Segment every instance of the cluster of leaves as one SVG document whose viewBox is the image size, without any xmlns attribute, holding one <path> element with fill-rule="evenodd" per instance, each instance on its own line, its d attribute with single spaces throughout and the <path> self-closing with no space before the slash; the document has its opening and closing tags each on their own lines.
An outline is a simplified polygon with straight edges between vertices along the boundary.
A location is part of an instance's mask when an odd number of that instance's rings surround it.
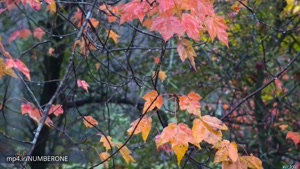
<svg viewBox="0 0 300 169">
<path fill-rule="evenodd" d="M 156 147 L 168 153 L 172 150 L 175 154 L 179 165 L 187 152 L 190 146 L 201 149 L 201 144 L 206 143 L 210 145 L 216 151 L 214 160 L 214 164 L 221 163 L 224 169 L 229 168 L 262 168 L 262 161 L 253 155 L 243 156 L 238 153 L 238 144 L 224 139 L 222 132 L 228 130 L 228 127 L 219 119 L 210 115 L 202 115 L 200 101 L 202 98 L 198 93 L 191 92 L 187 95 L 160 93 L 156 90 L 151 90 L 142 97 L 145 101 L 142 112 L 141 118 L 135 120 L 127 131 L 128 135 L 136 135 L 141 133 L 145 143 L 152 128 L 152 117 L 158 110 L 162 109 L 167 100 L 174 100 L 175 107 L 173 111 L 176 120 L 179 112 L 178 107 L 182 111 L 186 111 L 194 118 L 192 128 L 184 123 L 169 123 L 167 127 L 163 128 L 162 132 L 155 137 Z M 146 29 L 158 32 L 166 44 L 175 35 L 177 42 L 177 51 L 181 61 L 184 62 L 187 58 L 194 69 L 197 69 L 195 61 L 197 55 L 193 46 L 193 41 L 198 42 L 205 36 L 206 31 L 213 42 L 216 37 L 228 48 L 228 38 L 227 27 L 224 19 L 216 14 L 214 10 L 212 1 L 200 0 L 165 0 L 147 1 L 133 0 L 128 3 L 114 6 L 104 4 L 98 8 L 107 14 L 107 18 L 109 23 L 117 22 L 120 17 L 120 25 L 138 19 Z M 19 59 L 15 59 L 5 49 L 0 41 L 0 50 L 5 58 L 0 58 L 0 78 L 5 75 L 9 75 L 16 78 L 20 76 L 17 72 L 21 72 L 29 81 L 31 80 L 29 68 Z M 100 134 L 100 142 L 102 142 L 106 152 L 99 153 L 99 157 L 108 169 L 108 160 L 115 154 L 110 154 L 113 148 L 117 148 L 124 159 L 127 163 L 136 162 L 127 146 L 119 143 L 113 142 L 111 137 Z M 42 28 L 38 27 L 32 32 L 28 29 L 21 29 L 14 32 L 10 37 L 8 41 L 10 43 L 18 39 L 27 39 L 30 35 L 42 42 L 45 33 Z M 90 28 L 94 29 L 99 27 L 100 22 L 94 18 L 85 19 L 82 12 L 78 9 L 75 13 L 72 19 L 79 29 L 87 22 L 88 26 L 83 31 L 85 35 Z M 30 102 L 26 102 L 21 105 L 21 111 L 22 115 L 27 115 L 36 122 L 40 123 L 43 116 L 42 110 L 40 110 Z M 96 46 L 86 38 L 82 37 L 73 44 L 72 52 L 75 53 L 78 48 L 81 55 L 88 56 L 90 51 L 97 50 Z M 0 13 L 16 8 L 16 4 L 28 5 L 36 10 L 41 10 L 41 5 L 39 0 L 21 0 L 17 1 L 6 1 L 6 8 L 1 8 Z M 47 116 L 45 123 L 48 127 L 53 127 L 53 122 L 48 116 L 53 115 L 58 116 L 63 114 L 62 105 L 52 105 Z M 294 15 L 299 13 L 300 6 L 293 1 L 287 1 L 287 6 L 284 11 L 285 15 Z M 98 125 L 98 121 L 91 116 L 82 116 L 84 126 L 88 128 L 93 128 Z M 298 132 L 288 132 L 286 139 L 292 139 L 296 146 L 300 143 L 300 137 Z M 156 81 L 158 77 L 162 82 L 167 78 L 166 72 L 160 70 L 152 73 L 152 78 Z M 46 0 L 47 8 L 52 14 L 56 12 L 56 2 L 53 0 Z M 77 86 L 89 93 L 89 84 L 84 80 L 77 79 Z M 112 30 L 106 30 L 107 35 L 117 45 L 119 35 Z M 281 85 L 279 80 L 274 81 L 278 95 L 281 94 Z M 240 3 L 235 3 L 233 7 L 237 14 L 241 8 Z M 54 48 L 49 48 L 48 54 L 51 56 L 54 52 Z M 158 58 L 153 58 L 158 66 L 162 63 Z M 223 109 L 227 110 L 229 106 L 223 105 Z M 100 64 L 96 65 L 99 70 Z M 264 101 L 270 100 L 265 97 Z"/>
</svg>

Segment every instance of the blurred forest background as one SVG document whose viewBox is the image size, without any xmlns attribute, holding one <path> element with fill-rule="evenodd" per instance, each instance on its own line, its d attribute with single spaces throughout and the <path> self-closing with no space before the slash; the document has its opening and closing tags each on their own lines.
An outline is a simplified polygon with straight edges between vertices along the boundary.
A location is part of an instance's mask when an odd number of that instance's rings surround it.
<svg viewBox="0 0 300 169">
<path fill-rule="evenodd" d="M 200 43 L 192 43 L 198 56 L 195 60 L 197 71 L 186 61 L 181 61 L 176 50 L 177 41 L 173 37 L 166 44 L 156 32 L 151 32 L 143 27 L 138 20 L 120 25 L 116 22 L 107 22 L 111 13 L 102 9 L 103 5 L 117 5 L 126 1 L 83 0 L 79 1 L 56 1 L 56 12 L 51 11 L 46 2 L 41 1 L 41 10 L 34 10 L 31 6 L 12 0 L 0 1 L 0 34 L 4 48 L 16 59 L 20 59 L 30 69 L 31 81 L 26 78 L 16 78 L 4 75 L 0 80 L 0 167 L 7 168 L 21 167 L 22 163 L 5 163 L 5 156 L 13 156 L 17 153 L 30 151 L 37 127 L 37 123 L 27 116 L 21 115 L 21 104 L 30 102 L 43 108 L 55 94 L 54 104 L 61 104 L 64 112 L 60 117 L 50 116 L 54 124 L 54 129 L 44 126 L 31 155 L 68 155 L 70 161 L 66 163 L 27 163 L 25 168 L 88 168 L 101 163 L 98 154 L 106 149 L 99 142 L 99 133 L 111 136 L 114 141 L 126 145 L 131 151 L 136 162 L 127 165 L 119 154 L 114 155 L 108 165 L 113 168 L 220 168 L 220 165 L 213 165 L 214 151 L 204 143 L 201 150 L 190 148 L 181 166 L 177 166 L 176 157 L 165 152 L 156 150 L 155 137 L 167 124 L 174 121 L 173 104 L 165 104 L 159 112 L 160 118 L 154 115 L 152 129 L 146 144 L 139 135 L 128 139 L 127 130 L 132 122 L 141 116 L 144 103 L 142 96 L 154 88 L 161 93 L 188 94 L 191 90 L 202 96 L 201 105 L 202 116 L 207 114 L 220 118 L 230 129 L 224 133 L 224 138 L 239 144 L 239 152 L 250 155 L 251 153 L 262 160 L 264 168 L 282 168 L 288 165 L 300 165 L 299 138 L 286 139 L 287 132 L 300 132 L 300 5 L 299 1 L 287 0 L 265 1 L 261 0 L 235 1 L 214 1 L 215 12 L 224 17 L 229 28 L 229 47 L 224 46 L 217 40 L 211 41 L 206 31 L 203 35 Z M 37 28 L 41 28 L 45 35 L 22 37 L 23 32 L 14 39 L 14 32 L 28 28 L 32 33 Z M 82 116 L 90 116 L 99 122 L 97 127 L 89 128 L 85 127 L 82 121 Z M 153 81 L 151 74 L 159 69 L 165 71 L 167 78 L 163 81 Z M 92 16 L 93 26 L 88 26 L 86 33 L 81 33 L 81 25 L 88 14 Z M 179 113 L 177 119 L 191 126 L 193 119 L 186 113 Z M 85 80 L 89 85 L 88 92 L 77 86 L 77 79 Z M 159 68 L 154 58 L 160 58 L 161 64 Z M 1 50 L 2 64 L 5 57 Z M 65 80 L 61 87 L 57 90 L 62 80 Z M 98 168 L 104 168 L 102 163 Z"/>
</svg>

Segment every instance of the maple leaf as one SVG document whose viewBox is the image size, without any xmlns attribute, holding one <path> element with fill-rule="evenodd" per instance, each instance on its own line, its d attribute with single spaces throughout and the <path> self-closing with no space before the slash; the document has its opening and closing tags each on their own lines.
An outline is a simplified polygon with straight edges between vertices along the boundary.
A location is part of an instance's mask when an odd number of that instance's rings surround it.
<svg viewBox="0 0 300 169">
<path fill-rule="evenodd" d="M 110 5 L 106 5 L 104 4 L 100 6 L 99 9 L 105 12 L 107 16 L 108 22 L 111 23 L 116 22 L 118 18 L 112 14 L 118 15 L 119 13 L 120 15 L 119 7 L 111 7 Z M 108 10 L 107 8 L 108 6 Z"/>
<path fill-rule="evenodd" d="M 28 114 L 30 118 L 37 122 L 37 123 L 41 123 L 40 122 L 42 118 L 42 114 L 33 104 L 28 102 L 29 103 L 22 103 L 21 106 L 21 114 L 24 115 Z M 45 123 L 48 127 L 52 127 L 53 125 L 53 124 L 52 120 L 48 117 L 47 116 Z"/>
<path fill-rule="evenodd" d="M 202 117 L 202 121 L 206 123 L 204 124 L 207 124 L 215 130 L 228 130 L 227 126 L 220 120 L 218 118 L 207 115 L 203 116 Z"/>
<path fill-rule="evenodd" d="M 229 142 L 228 140 L 224 140 L 221 142 L 221 146 L 218 149 L 218 150 L 215 155 L 214 163 L 225 162 L 226 162 L 228 161 L 228 157 L 232 162 L 236 162 L 238 158 L 238 155 L 237 144 L 233 142 Z"/>
<path fill-rule="evenodd" d="M 261 160 L 251 154 L 251 156 L 244 156 L 240 157 L 241 161 L 246 164 L 247 164 L 247 167 L 251 169 L 263 169 Z"/>
<path fill-rule="evenodd" d="M 151 8 L 151 6 L 145 1 L 141 2 L 140 0 L 134 0 L 128 3 L 123 6 L 122 5 L 121 12 L 120 25 L 126 22 L 132 21 L 133 20 L 137 18 L 139 19 L 142 24 L 144 18 L 146 14 Z"/>
<path fill-rule="evenodd" d="M 118 42 L 119 35 L 112 30 L 108 31 L 107 31 L 109 38 L 111 38 L 115 43 L 116 45 Z"/>
<path fill-rule="evenodd" d="M 151 91 L 144 95 L 143 98 L 146 101 L 143 108 L 143 114 L 150 111 L 154 110 L 154 108 L 160 109 L 161 108 L 163 104 L 163 100 L 162 96 L 157 93 L 157 91 L 153 90 L 151 90 Z"/>
<path fill-rule="evenodd" d="M 228 129 L 227 128 L 227 127 L 221 123 L 219 121 L 218 124 L 214 124 L 214 123 L 216 120 L 214 118 L 210 117 L 205 117 L 209 115 L 203 116 L 204 117 L 204 121 L 203 118 L 199 119 L 195 119 L 193 122 L 193 127 L 192 129 L 193 135 L 197 143 L 202 143 L 200 142 L 204 141 L 210 144 L 214 145 L 220 141 L 221 141 L 222 137 L 222 134 L 220 130 Z"/>
<path fill-rule="evenodd" d="M 89 84 L 85 81 L 83 80 L 79 80 L 78 78 L 77 82 L 77 86 L 84 89 L 87 93 L 88 91 Z"/>
<path fill-rule="evenodd" d="M 183 25 L 188 36 L 196 41 L 199 41 L 200 37 L 200 30 L 203 29 L 200 23 L 199 24 L 199 20 L 195 19 L 194 16 L 190 15 L 191 14 L 184 13 L 182 16 L 182 25 Z"/>
<path fill-rule="evenodd" d="M 175 1 L 173 0 L 158 0 L 159 6 L 159 8 L 161 12 L 162 13 L 169 10 L 174 8 L 175 4 Z"/>
<path fill-rule="evenodd" d="M 38 27 L 37 29 L 36 27 L 33 33 L 33 36 L 39 40 L 40 41 L 42 41 L 42 37 L 43 37 L 45 33 L 44 30 Z"/>
<path fill-rule="evenodd" d="M 135 162 L 135 160 L 131 155 L 130 156 L 131 152 L 127 147 L 128 146 L 124 146 L 120 149 L 120 148 L 122 145 L 123 144 L 118 144 L 117 146 L 120 150 L 120 151 L 121 155 L 126 162 L 128 164 L 132 162 Z"/>
<path fill-rule="evenodd" d="M 153 22 L 151 26 L 150 31 L 155 31 L 159 32 L 162 36 L 163 37 L 164 41 L 168 41 L 174 34 L 178 34 L 179 36 L 183 36 L 184 32 L 184 28 L 177 17 L 171 16 L 169 17 L 159 17 L 153 20 Z"/>
<path fill-rule="evenodd" d="M 84 125 L 88 128 L 93 128 L 93 127 L 98 125 L 98 122 L 91 116 L 84 116 L 83 121 Z"/>
<path fill-rule="evenodd" d="M 177 51 L 179 55 L 181 60 L 182 60 L 183 63 L 187 57 L 188 58 L 190 63 L 195 71 L 196 69 L 197 71 L 194 58 L 198 57 L 197 56 L 197 55 L 192 46 L 190 42 L 191 41 L 189 41 L 185 39 L 181 39 L 183 40 L 179 40 L 177 46 Z"/>
<path fill-rule="evenodd" d="M 289 131 L 286 136 L 286 139 L 291 139 L 294 143 L 296 147 L 299 143 L 300 145 L 300 134 L 297 132 L 293 132 Z"/>
<path fill-rule="evenodd" d="M 33 34 L 31 32 L 29 29 L 20 29 L 22 30 L 18 30 L 13 33 L 9 38 L 8 42 L 10 43 L 15 40 L 19 38 L 26 39 Z"/>
<path fill-rule="evenodd" d="M 145 143 L 146 141 L 148 136 L 151 130 L 152 124 L 152 118 L 150 117 L 145 117 L 140 121 L 139 125 L 138 122 L 139 122 L 140 119 L 135 120 L 135 121 L 130 124 L 131 126 L 127 131 L 130 136 L 132 133 L 135 135 L 136 135 L 140 133 L 142 133 L 142 137 Z M 138 124 L 138 126 L 136 125 Z M 132 132 L 134 131 L 134 133 Z"/>
<path fill-rule="evenodd" d="M 107 159 L 109 160 L 105 161 L 104 164 L 105 168 L 109 169 L 108 168 L 108 162 L 110 159 L 108 159 L 110 156 L 111 155 L 107 152 L 103 152 L 99 154 L 99 157 L 101 161 L 103 161 Z"/>
<path fill-rule="evenodd" d="M 0 58 L 0 79 L 5 75 L 9 75 L 15 78 L 19 78 L 17 76 L 11 68 L 6 68 L 5 64 L 2 58 Z"/>
<path fill-rule="evenodd" d="M 163 82 L 167 77 L 167 76 L 165 72 L 166 71 L 159 71 L 158 74 L 158 78 Z M 152 74 L 152 78 L 155 79 L 157 75 L 157 73 L 155 70 Z"/>
<path fill-rule="evenodd" d="M 49 115 L 54 114 L 55 116 L 59 116 L 59 115 L 63 114 L 64 110 L 63 112 L 62 105 L 58 104 L 59 105 L 52 105 L 50 108 L 48 116 Z"/>
<path fill-rule="evenodd" d="M 177 157 L 178 165 L 179 165 L 188 148 L 188 143 L 190 143 L 194 145 L 199 148 L 200 148 L 199 144 L 197 144 L 193 136 L 192 131 L 187 125 L 182 123 L 178 124 L 171 123 L 165 128 L 164 129 L 162 133 L 161 133 L 159 141 L 157 145 L 158 149 L 161 145 L 167 144 L 165 143 L 170 143 L 173 150 Z"/>
<path fill-rule="evenodd" d="M 228 33 L 226 31 L 227 27 L 224 18 L 217 16 L 213 16 L 209 17 L 206 17 L 205 22 L 204 20 L 205 26 L 206 28 L 212 40 L 213 40 L 217 37 L 222 43 L 228 47 Z"/>
<path fill-rule="evenodd" d="M 100 141 L 101 142 L 102 142 L 107 152 L 109 150 L 113 147 L 114 147 L 114 143 L 112 142 L 112 138 L 110 136 L 106 136 L 106 137 L 102 135 Z"/>
<path fill-rule="evenodd" d="M 97 28 L 100 22 L 94 18 L 90 18 L 90 21 L 93 27 L 96 28 Z"/>
<path fill-rule="evenodd" d="M 164 144 L 157 148 L 158 151 L 162 150 L 168 154 L 170 157 L 170 155 L 172 151 L 170 144 Z M 156 135 L 158 136 L 155 136 L 155 141 L 156 145 L 158 145 L 160 141 L 160 135 Z"/>
<path fill-rule="evenodd" d="M 200 111 L 201 106 L 199 101 L 202 99 L 201 96 L 194 92 L 191 92 L 187 95 L 189 96 L 181 96 L 179 99 L 179 105 L 181 110 L 187 110 L 188 113 L 193 114 L 200 117 L 201 115 L 201 109 Z"/>
<path fill-rule="evenodd" d="M 45 1 L 48 5 L 46 10 L 51 12 L 52 14 L 56 13 L 56 4 L 55 0 L 45 0 Z"/>
<path fill-rule="evenodd" d="M 74 23 L 78 22 L 77 26 L 80 27 L 81 27 L 81 26 L 83 22 L 83 15 L 80 9 L 78 7 L 77 10 L 73 16 L 72 20 L 73 20 Z"/>
<path fill-rule="evenodd" d="M 236 162 L 228 161 L 228 162 L 226 161 L 222 162 L 222 169 L 248 169 L 247 164 L 246 165 L 245 161 L 241 161 L 240 157 L 239 155 Z"/>
<path fill-rule="evenodd" d="M 27 67 L 23 62 L 18 59 L 17 60 L 11 59 L 6 59 L 6 60 L 5 64 L 7 69 L 11 68 L 15 68 L 17 69 L 25 75 L 29 81 L 31 80 L 30 75 L 29 69 Z"/>
</svg>

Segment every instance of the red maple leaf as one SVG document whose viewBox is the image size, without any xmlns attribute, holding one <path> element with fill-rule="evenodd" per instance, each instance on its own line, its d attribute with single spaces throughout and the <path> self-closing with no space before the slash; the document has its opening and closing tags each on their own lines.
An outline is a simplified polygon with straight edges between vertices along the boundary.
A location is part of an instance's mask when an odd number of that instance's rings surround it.
<svg viewBox="0 0 300 169">
<path fill-rule="evenodd" d="M 202 28 L 202 24 L 201 26 L 199 20 L 195 19 L 194 16 L 193 16 L 189 14 L 184 13 L 182 16 L 182 25 L 183 25 L 188 36 L 196 41 L 199 41 L 200 37 L 200 31 Z"/>
<path fill-rule="evenodd" d="M 122 23 L 127 22 L 132 21 L 132 20 L 137 18 L 142 22 L 146 14 L 151 8 L 151 6 L 145 1 L 141 2 L 140 0 L 135 0 L 125 4 L 121 9 L 122 13 L 121 15 L 120 24 L 124 24 Z"/>
<path fill-rule="evenodd" d="M 44 30 L 38 27 L 38 28 L 35 29 L 33 33 L 33 36 L 39 40 L 40 41 L 42 41 L 42 37 L 43 37 L 45 33 Z"/>
<path fill-rule="evenodd" d="M 18 58 L 17 60 L 11 59 L 6 59 L 6 64 L 5 62 L 6 68 L 15 68 L 19 70 L 21 72 L 26 76 L 28 80 L 31 80 L 30 76 L 30 72 L 26 65 L 20 60 Z"/>
<path fill-rule="evenodd" d="M 185 28 L 182 25 L 177 17 L 171 16 L 169 17 L 162 17 L 156 18 L 153 22 L 150 30 L 152 31 L 156 31 L 160 33 L 165 41 L 168 41 L 174 34 L 178 34 L 179 36 L 183 36 Z"/>
</svg>

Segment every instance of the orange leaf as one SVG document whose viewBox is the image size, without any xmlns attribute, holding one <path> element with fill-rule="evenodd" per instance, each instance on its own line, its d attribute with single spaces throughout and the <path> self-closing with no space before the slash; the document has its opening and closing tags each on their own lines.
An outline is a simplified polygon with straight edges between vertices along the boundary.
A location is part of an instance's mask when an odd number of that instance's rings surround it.
<svg viewBox="0 0 300 169">
<path fill-rule="evenodd" d="M 230 162 L 232 161 L 226 162 L 228 161 L 222 162 L 222 169 L 248 169 L 247 164 L 246 165 L 245 161 L 241 161 L 240 157 L 238 155 L 237 161 L 235 162 Z"/>
<path fill-rule="evenodd" d="M 128 164 L 132 162 L 135 162 L 135 159 L 130 155 L 131 153 L 131 151 L 125 146 L 121 148 L 120 151 L 121 154 L 123 158 L 126 162 Z M 119 149 L 122 145 L 123 144 L 118 144 L 117 146 Z"/>
<path fill-rule="evenodd" d="M 20 29 L 22 30 L 18 30 L 13 33 L 9 38 L 8 42 L 10 43 L 15 40 L 19 38 L 26 39 L 33 34 L 31 32 L 29 29 Z"/>
<path fill-rule="evenodd" d="M 40 41 L 42 41 L 42 37 L 43 37 L 45 33 L 43 29 L 42 31 L 42 29 L 38 27 L 38 28 L 35 29 L 33 33 L 33 36 L 36 38 Z"/>
<path fill-rule="evenodd" d="M 221 147 L 219 147 L 219 148 L 215 155 L 214 163 L 227 162 L 229 158 L 232 162 L 236 162 L 238 158 L 238 155 L 237 144 L 233 142 L 231 143 L 227 140 L 223 140 L 221 143 Z"/>
<path fill-rule="evenodd" d="M 179 36 L 183 36 L 184 32 L 184 28 L 180 22 L 180 21 L 177 17 L 171 16 L 169 17 L 159 17 L 153 20 L 153 22 L 150 30 L 152 31 L 156 31 L 160 33 L 165 41 L 168 41 L 174 34 L 178 34 Z"/>
<path fill-rule="evenodd" d="M 29 103 L 22 103 L 21 106 L 21 111 L 22 115 L 24 115 L 28 114 L 30 118 L 37 122 L 37 124 L 38 122 L 39 124 L 42 119 L 42 112 L 39 111 L 33 104 Z M 48 117 L 47 116 L 45 123 L 48 127 L 52 127 L 53 125 L 53 124 L 52 120 Z"/>
<path fill-rule="evenodd" d="M 97 28 L 100 22 L 94 18 L 90 18 L 90 21 L 93 27 L 96 28 Z"/>
<path fill-rule="evenodd" d="M 213 128 L 211 129 L 218 130 L 228 130 L 227 126 L 220 120 L 218 118 L 207 115 L 206 115 L 202 117 L 202 121 L 209 125 L 211 127 Z"/>
<path fill-rule="evenodd" d="M 106 137 L 102 135 L 100 141 L 101 142 L 102 142 L 106 150 L 107 151 L 111 149 L 114 145 L 113 141 L 112 143 L 112 138 L 110 136 L 106 136 Z"/>
<path fill-rule="evenodd" d="M 143 99 L 147 102 L 145 102 L 143 110 L 143 114 L 150 111 L 154 110 L 155 106 L 158 110 L 159 109 L 161 108 L 163 104 L 163 100 L 162 96 L 157 93 L 157 91 L 153 90 L 151 91 L 145 95 L 144 94 Z"/>
<path fill-rule="evenodd" d="M 167 143 L 170 143 L 173 150 L 177 157 L 178 162 L 178 166 L 179 165 L 188 148 L 188 143 L 194 144 L 196 147 L 200 148 L 199 144 L 197 144 L 193 136 L 192 131 L 187 125 L 182 123 L 178 124 L 171 123 L 165 128 L 164 129 L 162 133 L 161 133 L 159 141 L 157 145 L 158 148 L 163 145 Z"/>
<path fill-rule="evenodd" d="M 6 60 L 5 64 L 7 69 L 11 68 L 15 68 L 17 69 L 25 75 L 29 81 L 31 80 L 30 75 L 29 69 L 27 67 L 23 62 L 18 59 L 17 60 L 11 59 L 6 59 Z"/>
<path fill-rule="evenodd" d="M 63 112 L 62 105 L 58 104 L 59 105 L 53 105 L 51 106 L 49 111 L 49 115 L 52 114 L 56 115 L 54 116 L 58 116 L 62 114 L 63 114 Z"/>
<path fill-rule="evenodd" d="M 181 39 L 183 40 L 179 40 L 177 46 L 177 51 L 180 57 L 180 58 L 182 61 L 183 62 L 188 58 L 194 70 L 197 70 L 196 67 L 194 59 L 195 58 L 197 57 L 196 51 L 195 53 L 194 49 L 191 44 L 190 41 L 189 41 L 185 39 Z"/>
<path fill-rule="evenodd" d="M 83 121 L 84 125 L 88 128 L 93 128 L 93 127 L 98 125 L 98 122 L 91 116 L 84 116 Z"/>
<path fill-rule="evenodd" d="M 118 42 L 119 35 L 112 30 L 106 32 L 110 34 L 108 34 L 109 38 L 111 38 L 115 43 L 116 45 Z"/>
<path fill-rule="evenodd" d="M 88 91 L 89 84 L 85 81 L 83 80 L 79 80 L 78 78 L 77 82 L 77 86 L 83 88 L 87 93 Z"/>
<path fill-rule="evenodd" d="M 188 113 L 193 114 L 200 117 L 201 115 L 201 109 L 200 111 L 201 106 L 199 102 L 201 100 L 201 96 L 194 92 L 191 92 L 187 95 L 189 96 L 181 96 L 179 99 L 179 105 L 181 110 L 187 110 Z"/>
<path fill-rule="evenodd" d="M 289 131 L 286 136 L 286 139 L 291 139 L 294 143 L 296 147 L 299 143 L 300 145 L 300 134 L 297 132 L 293 132 Z"/>
<path fill-rule="evenodd" d="M 240 158 L 243 163 L 247 164 L 247 167 L 251 169 L 263 169 L 261 160 L 251 154 L 251 156 L 243 156 Z"/>
<path fill-rule="evenodd" d="M 142 136 L 145 143 L 146 141 L 148 136 L 151 130 L 152 124 L 152 118 L 150 117 L 144 117 L 137 126 L 137 124 L 139 120 L 139 119 L 136 120 L 130 124 L 131 126 L 127 131 L 130 136 L 134 130 L 134 135 L 136 135 L 140 133 L 142 133 Z"/>
<path fill-rule="evenodd" d="M 215 130 L 211 127 L 201 120 L 199 119 L 195 119 L 193 122 L 193 126 L 192 130 L 194 138 L 197 143 L 202 143 L 200 142 L 204 141 L 210 144 L 214 145 L 222 139 L 222 135 L 221 131 L 217 130 Z"/>
<path fill-rule="evenodd" d="M 108 162 L 110 159 L 108 159 L 110 156 L 110 154 L 106 152 L 103 152 L 99 154 L 99 157 L 101 161 L 103 161 L 107 159 L 109 160 L 105 161 L 104 163 L 105 168 L 108 168 Z"/>
<path fill-rule="evenodd" d="M 213 41 L 215 38 L 216 37 L 225 45 L 228 47 L 228 33 L 226 31 L 227 27 L 224 18 L 217 16 L 213 16 L 209 17 L 206 17 L 205 23 L 206 29 L 207 29 L 210 36 Z"/>
<path fill-rule="evenodd" d="M 100 70 L 99 69 L 101 65 L 102 64 L 98 62 L 95 64 L 96 70 Z"/>
<path fill-rule="evenodd" d="M 104 4 L 100 6 L 99 9 L 105 12 L 107 16 L 108 22 L 111 23 L 116 22 L 118 18 L 112 14 L 118 15 L 119 14 L 120 14 L 119 8 L 117 7 L 112 7 L 108 5 L 107 6 L 109 7 L 109 11 L 107 8 L 105 4 Z"/>
</svg>

